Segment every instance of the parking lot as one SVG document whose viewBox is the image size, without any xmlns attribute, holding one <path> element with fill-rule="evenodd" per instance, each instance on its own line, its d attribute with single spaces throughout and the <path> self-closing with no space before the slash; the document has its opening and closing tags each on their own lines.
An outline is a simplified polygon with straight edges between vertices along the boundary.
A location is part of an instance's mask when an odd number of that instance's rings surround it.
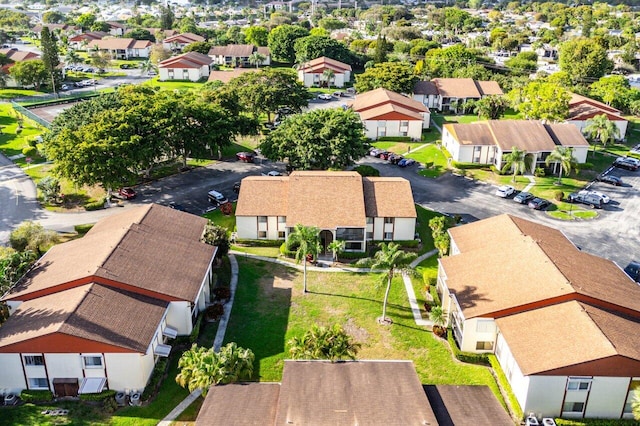
<svg viewBox="0 0 640 426">
<path fill-rule="evenodd" d="M 611 173 L 622 178 L 625 186 L 617 187 L 602 183 L 595 183 L 589 188 L 608 194 L 612 201 L 602 210 L 597 210 L 599 214 L 597 219 L 565 221 L 552 218 L 542 211 L 536 211 L 513 201 L 513 196 L 503 199 L 495 195 L 497 186 L 450 174 L 446 174 L 436 179 L 426 178 L 419 175 L 417 167 L 400 168 L 378 158 L 366 157 L 360 163 L 370 164 L 380 170 L 382 176 L 400 176 L 409 180 L 412 186 L 415 202 L 424 207 L 452 215 L 460 215 L 468 222 L 506 213 L 512 214 L 559 229 L 576 245 L 588 252 L 615 261 L 623 268 L 631 261 L 640 259 L 640 171 L 628 171 L 614 168 Z"/>
</svg>

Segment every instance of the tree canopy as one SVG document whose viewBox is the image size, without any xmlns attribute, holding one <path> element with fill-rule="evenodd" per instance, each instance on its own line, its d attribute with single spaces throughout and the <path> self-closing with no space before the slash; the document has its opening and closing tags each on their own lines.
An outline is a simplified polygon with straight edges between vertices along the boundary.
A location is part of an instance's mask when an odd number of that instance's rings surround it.
<svg viewBox="0 0 640 426">
<path fill-rule="evenodd" d="M 408 63 L 392 62 L 384 62 L 370 67 L 363 73 L 356 76 L 356 81 L 355 88 L 360 93 L 382 87 L 389 90 L 399 93 L 412 93 L 415 85 L 419 78 L 414 74 L 412 66 Z"/>
<path fill-rule="evenodd" d="M 35 86 L 37 90 L 48 81 L 49 75 L 42 59 L 33 59 L 35 60 L 21 61 L 17 62 L 9 69 L 9 73 L 15 80 L 19 84 L 23 86 Z"/>
<path fill-rule="evenodd" d="M 245 30 L 245 38 L 247 42 L 256 46 L 267 46 L 268 42 L 269 31 L 265 27 L 259 26 L 251 26 Z"/>
<path fill-rule="evenodd" d="M 339 324 L 336 324 L 331 327 L 326 327 L 315 324 L 303 336 L 291 338 L 288 343 L 290 356 L 294 359 L 303 359 L 318 360 L 327 359 L 332 362 L 344 359 L 355 360 L 361 345 L 357 343 L 353 342 L 353 340 Z"/>
<path fill-rule="evenodd" d="M 296 54 L 296 62 L 300 64 L 320 57 L 325 56 L 348 64 L 352 64 L 352 54 L 343 43 L 326 36 L 311 36 L 301 38 L 295 41 L 294 46 Z"/>
<path fill-rule="evenodd" d="M 351 165 L 366 154 L 368 145 L 364 136 L 364 127 L 358 115 L 351 110 L 333 109 L 317 109 L 306 113 L 292 116 L 288 118 L 276 129 L 267 136 L 260 146 L 263 154 L 273 160 L 282 160 L 287 159 L 292 168 L 303 170 L 313 170 L 334 168 L 341 169 Z"/>
<path fill-rule="evenodd" d="M 582 38 L 567 41 L 561 44 L 559 54 L 559 63 L 562 71 L 566 72 L 570 75 L 574 82 L 579 81 L 593 79 L 597 79 L 605 75 L 613 69 L 613 63 L 607 58 L 607 50 L 600 44 L 593 39 Z"/>
<path fill-rule="evenodd" d="M 293 63 L 296 57 L 294 45 L 297 39 L 308 36 L 308 30 L 300 26 L 288 25 L 284 24 L 272 29 L 268 36 L 268 45 L 271 54 L 274 60 L 287 63 Z"/>
<path fill-rule="evenodd" d="M 552 83 L 534 81 L 519 89 L 513 89 L 509 94 L 511 102 L 515 109 L 524 114 L 525 118 L 530 119 L 543 119 L 553 121 L 557 121 L 564 120 L 568 113 L 569 109 L 569 101 L 571 97 L 568 91 L 563 87 Z"/>
</svg>

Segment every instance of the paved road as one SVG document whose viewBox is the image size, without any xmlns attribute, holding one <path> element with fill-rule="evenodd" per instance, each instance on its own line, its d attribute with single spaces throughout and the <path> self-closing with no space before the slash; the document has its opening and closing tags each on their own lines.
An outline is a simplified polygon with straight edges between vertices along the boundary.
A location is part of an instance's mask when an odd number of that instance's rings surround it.
<svg viewBox="0 0 640 426">
<path fill-rule="evenodd" d="M 36 191 L 33 182 L 20 168 L 16 166 L 2 154 L 0 154 L 0 243 L 7 241 L 11 230 L 17 224 L 25 220 L 35 219 L 40 211 L 39 204 L 35 201 Z"/>
<path fill-rule="evenodd" d="M 591 188 L 606 193 L 613 201 L 600 212 L 598 219 L 586 221 L 563 221 L 554 219 L 539 211 L 532 210 L 509 199 L 501 199 L 494 195 L 496 186 L 448 174 L 435 179 L 425 178 L 417 174 L 417 167 L 400 168 L 378 159 L 369 157 L 360 161 L 380 169 L 382 176 L 402 176 L 411 182 L 416 203 L 430 209 L 453 215 L 460 214 L 467 221 L 482 219 L 504 213 L 509 213 L 559 229 L 565 233 L 573 243 L 586 251 L 615 261 L 622 267 L 626 266 L 631 260 L 640 259 L 640 225 L 640 173 L 614 169 L 611 173 L 623 178 L 626 186 L 618 187 L 597 183 Z"/>
</svg>

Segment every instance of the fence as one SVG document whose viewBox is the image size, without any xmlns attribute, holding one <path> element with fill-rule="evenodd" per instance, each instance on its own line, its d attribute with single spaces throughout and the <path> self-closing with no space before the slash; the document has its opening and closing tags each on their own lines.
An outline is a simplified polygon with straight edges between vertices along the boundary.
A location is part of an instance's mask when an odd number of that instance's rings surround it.
<svg viewBox="0 0 640 426">
<path fill-rule="evenodd" d="M 14 101 L 11 102 L 11 103 L 15 111 L 25 116 L 39 124 L 49 129 L 51 125 L 51 123 L 28 110 Z"/>
</svg>

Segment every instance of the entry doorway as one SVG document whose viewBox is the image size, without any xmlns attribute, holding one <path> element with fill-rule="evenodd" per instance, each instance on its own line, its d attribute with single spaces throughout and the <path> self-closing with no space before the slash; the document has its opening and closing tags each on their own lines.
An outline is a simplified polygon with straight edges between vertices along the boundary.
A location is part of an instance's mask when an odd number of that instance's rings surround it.
<svg viewBox="0 0 640 426">
<path fill-rule="evenodd" d="M 320 240 L 322 247 L 322 252 L 323 254 L 327 254 L 329 250 L 328 251 L 328 247 L 333 241 L 333 233 L 328 230 L 324 230 L 320 232 Z"/>
</svg>

